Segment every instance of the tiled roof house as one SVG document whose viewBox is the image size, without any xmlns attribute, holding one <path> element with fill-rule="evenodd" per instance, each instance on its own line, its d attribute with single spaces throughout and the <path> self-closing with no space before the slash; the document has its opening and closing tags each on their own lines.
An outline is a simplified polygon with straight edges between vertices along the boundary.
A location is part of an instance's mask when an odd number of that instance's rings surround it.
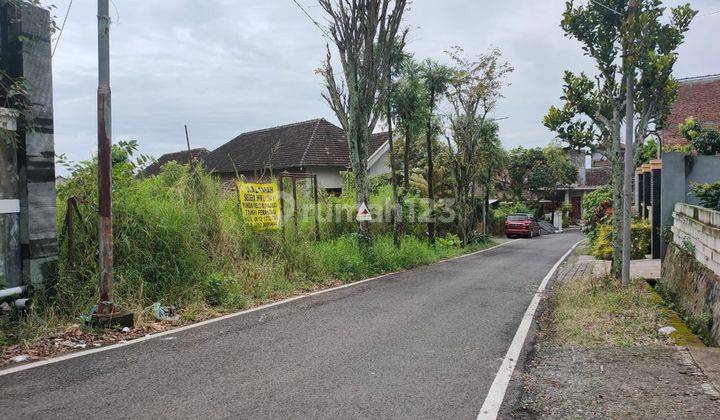
<svg viewBox="0 0 720 420">
<path fill-rule="evenodd" d="M 318 175 L 319 187 L 336 192 L 344 186 L 343 172 L 351 168 L 348 144 L 343 130 L 323 118 L 311 120 L 243 133 L 211 152 L 205 159 L 206 168 L 224 180 L 233 180 L 238 173 L 252 180 L 283 171 L 309 173 Z M 377 133 L 372 135 L 368 150 L 368 171 L 371 176 L 389 172 L 388 155 L 388 133 Z"/>
<path fill-rule="evenodd" d="M 211 152 L 206 152 L 202 156 L 206 169 L 219 177 L 222 181 L 233 181 L 238 173 L 249 179 L 259 179 L 282 171 L 312 173 L 318 175 L 318 183 L 320 187 L 332 192 L 339 192 L 344 184 L 343 173 L 351 168 L 348 146 L 344 131 L 339 127 L 321 118 L 243 133 Z M 371 176 L 389 173 L 388 144 L 388 133 L 377 133 L 372 135 L 368 148 L 368 171 Z M 185 152 L 163 155 L 152 170 L 157 171 L 166 161 L 179 159 Z"/>
</svg>

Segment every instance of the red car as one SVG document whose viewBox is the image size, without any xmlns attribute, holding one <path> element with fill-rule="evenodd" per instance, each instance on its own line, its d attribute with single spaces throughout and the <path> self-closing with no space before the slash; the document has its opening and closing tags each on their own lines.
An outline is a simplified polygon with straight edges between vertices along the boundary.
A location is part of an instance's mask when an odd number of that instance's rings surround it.
<svg viewBox="0 0 720 420">
<path fill-rule="evenodd" d="M 512 214 L 507 217 L 505 224 L 505 233 L 508 238 L 518 236 L 522 236 L 530 238 L 540 235 L 540 229 L 538 224 L 532 216 L 527 214 Z"/>
</svg>

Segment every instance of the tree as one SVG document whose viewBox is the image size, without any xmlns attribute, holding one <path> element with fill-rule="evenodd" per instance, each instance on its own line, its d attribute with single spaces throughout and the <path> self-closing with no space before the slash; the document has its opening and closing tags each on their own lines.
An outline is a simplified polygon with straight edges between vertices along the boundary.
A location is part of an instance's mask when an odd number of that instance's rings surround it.
<svg viewBox="0 0 720 420">
<path fill-rule="evenodd" d="M 488 116 L 495 108 L 497 101 L 500 97 L 504 77 L 514 70 L 509 64 L 501 61 L 501 51 L 494 49 L 473 59 L 464 58 L 462 48 L 456 47 L 447 53 L 454 64 L 453 73 L 447 97 L 452 109 L 449 119 L 453 145 L 448 146 L 452 152 L 454 177 L 455 177 L 458 220 L 462 239 L 466 245 L 475 225 L 474 191 L 480 168 L 479 159 L 483 157 L 480 153 L 484 140 L 488 140 L 492 133 L 493 127 L 487 126 Z"/>
<path fill-rule="evenodd" d="M 487 121 L 484 125 L 481 136 L 481 141 L 478 154 L 479 174 L 479 183 L 482 185 L 484 193 L 482 213 L 483 219 L 483 235 L 489 235 L 488 220 L 488 215 L 490 203 L 490 196 L 494 188 L 494 181 L 498 176 L 506 167 L 508 158 L 507 153 L 503 148 L 499 136 L 499 125 L 493 121 Z"/>
<path fill-rule="evenodd" d="M 577 75 L 565 71 L 562 108 L 551 108 L 544 120 L 545 126 L 558 133 L 559 138 L 578 148 L 588 147 L 605 155 L 612 164 L 613 210 L 613 255 L 612 274 L 619 278 L 621 273 L 623 248 L 621 232 L 624 224 L 623 215 L 623 188 L 624 174 L 621 139 L 621 128 L 624 116 L 626 123 L 638 122 L 631 143 L 644 138 L 655 129 L 661 128 L 675 94 L 676 85 L 672 79 L 672 69 L 676 55 L 675 51 L 694 14 L 688 5 L 672 8 L 670 23 L 659 23 L 665 11 L 660 0 L 637 0 L 635 25 L 629 30 L 630 0 L 611 0 L 580 5 L 568 0 L 561 25 L 567 36 L 579 40 L 585 54 L 594 60 L 598 73 L 593 79 L 583 74 Z M 632 106 L 635 110 L 626 118 L 628 78 L 633 78 Z M 624 50 L 633 44 L 631 61 Z"/>
<path fill-rule="evenodd" d="M 392 102 L 393 90 L 393 76 L 403 55 L 402 51 L 404 47 L 404 35 L 403 38 L 397 41 L 391 53 L 390 68 L 387 74 L 387 83 L 386 87 L 388 90 L 386 97 L 386 120 L 388 130 L 391 180 L 393 200 L 392 223 L 393 225 L 393 242 L 396 247 L 400 249 L 401 243 L 402 209 L 399 200 L 396 167 L 396 157 L 394 143 Z"/>
<path fill-rule="evenodd" d="M 388 72 L 390 72 L 392 55 L 406 5 L 406 0 L 319 0 L 319 4 L 328 16 L 329 24 L 328 30 L 329 36 L 337 49 L 342 69 L 342 80 L 338 81 L 333 68 L 331 52 L 328 44 L 326 60 L 319 72 L 323 77 L 326 91 L 323 96 L 335 114 L 346 133 L 355 183 L 356 206 L 369 202 L 369 195 L 367 169 L 367 145 L 378 120 L 385 112 L 384 107 L 385 101 L 382 96 L 387 95 Z M 369 222 L 361 222 L 359 226 L 361 242 L 370 242 Z"/>
<path fill-rule="evenodd" d="M 427 120 L 427 95 L 420 71 L 420 66 L 413 58 L 408 56 L 398 65 L 398 77 L 394 84 L 392 94 L 392 104 L 395 120 L 399 130 L 404 137 L 403 158 L 403 198 L 410 187 L 410 173 L 412 168 L 413 150 L 417 138 L 422 132 Z"/>
<path fill-rule="evenodd" d="M 427 173 L 429 209 L 430 217 L 428 223 L 428 234 L 431 245 L 435 243 L 435 203 L 433 173 L 433 138 L 436 137 L 439 131 L 437 125 L 434 124 L 434 113 L 438 100 L 445 92 L 452 76 L 452 72 L 450 68 L 428 59 L 422 64 L 421 73 L 424 82 L 427 95 L 426 133 Z"/>
<path fill-rule="evenodd" d="M 528 148 L 518 147 L 510 151 L 508 159 L 508 172 L 510 180 L 510 188 L 515 201 L 521 201 L 525 199 L 539 199 L 544 192 L 554 190 L 559 186 L 568 186 L 577 180 L 577 170 L 563 149 L 556 145 L 550 145 L 545 148 Z"/>
</svg>

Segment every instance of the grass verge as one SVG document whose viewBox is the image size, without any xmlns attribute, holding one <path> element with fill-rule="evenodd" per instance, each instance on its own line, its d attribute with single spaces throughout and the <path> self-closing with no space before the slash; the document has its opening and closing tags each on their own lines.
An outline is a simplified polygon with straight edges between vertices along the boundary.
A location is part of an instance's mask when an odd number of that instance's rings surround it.
<svg viewBox="0 0 720 420">
<path fill-rule="evenodd" d="M 648 288 L 645 280 L 636 280 L 630 286 L 623 288 L 617 281 L 606 278 L 585 277 L 573 279 L 559 286 L 552 302 L 552 330 L 554 342 L 561 345 L 629 347 L 639 345 L 657 343 L 659 339 L 657 330 L 664 325 L 665 318 L 662 303 L 657 301 L 652 290 Z"/>
</svg>

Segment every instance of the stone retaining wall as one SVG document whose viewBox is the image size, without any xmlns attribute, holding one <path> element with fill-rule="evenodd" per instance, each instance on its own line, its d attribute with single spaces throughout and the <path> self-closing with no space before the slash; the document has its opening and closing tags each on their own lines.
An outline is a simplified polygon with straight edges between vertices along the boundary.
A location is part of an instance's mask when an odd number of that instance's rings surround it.
<svg viewBox="0 0 720 420">
<path fill-rule="evenodd" d="M 673 243 L 669 245 L 662 266 L 661 286 L 673 300 L 714 345 L 720 345 L 720 212 L 684 203 L 676 203 L 673 215 Z"/>
</svg>

